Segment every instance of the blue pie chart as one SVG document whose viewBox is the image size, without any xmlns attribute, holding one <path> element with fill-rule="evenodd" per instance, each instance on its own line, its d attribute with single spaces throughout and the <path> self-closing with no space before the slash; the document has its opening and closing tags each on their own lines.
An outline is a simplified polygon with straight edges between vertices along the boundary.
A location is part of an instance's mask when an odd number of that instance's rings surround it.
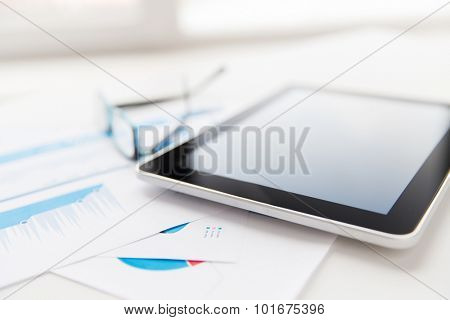
<svg viewBox="0 0 450 320">
<path fill-rule="evenodd" d="M 180 269 L 189 267 L 193 267 L 203 262 L 201 261 L 182 260 L 164 259 L 155 259 L 133 258 L 117 258 L 122 262 L 127 265 L 132 267 L 145 270 L 158 271 L 164 271 Z"/>
</svg>

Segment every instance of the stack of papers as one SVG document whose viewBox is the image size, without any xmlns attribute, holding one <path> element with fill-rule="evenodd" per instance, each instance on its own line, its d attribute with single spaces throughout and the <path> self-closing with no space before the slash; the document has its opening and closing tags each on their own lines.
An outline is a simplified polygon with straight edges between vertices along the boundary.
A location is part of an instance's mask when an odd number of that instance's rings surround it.
<svg viewBox="0 0 450 320">
<path fill-rule="evenodd" d="M 334 239 L 333 235 L 234 208 L 165 190 L 140 181 L 135 177 L 134 164 L 117 152 L 110 138 L 94 127 L 84 127 L 78 132 L 70 126 L 64 131 L 61 121 L 79 121 L 83 123 L 83 119 L 61 119 L 58 123 L 58 139 L 53 135 L 37 134 L 18 123 L 15 127 L 22 137 L 33 137 L 10 141 L 0 154 L 0 258 L 2 262 L 0 276 L 0 289 L 34 278 L 49 271 L 121 298 L 140 299 L 224 299 L 295 298 L 324 257 Z M 11 123 L 0 132 L 1 137 L 11 136 Z M 15 108 L 11 112 L 22 113 L 23 109 Z"/>
<path fill-rule="evenodd" d="M 326 234 L 254 214 L 233 209 L 229 209 L 220 214 L 169 229 L 148 238 L 88 260 L 54 271 L 58 274 L 89 285 L 122 298 L 141 299 L 282 299 L 295 298 L 299 293 L 326 253 L 334 237 Z"/>
</svg>

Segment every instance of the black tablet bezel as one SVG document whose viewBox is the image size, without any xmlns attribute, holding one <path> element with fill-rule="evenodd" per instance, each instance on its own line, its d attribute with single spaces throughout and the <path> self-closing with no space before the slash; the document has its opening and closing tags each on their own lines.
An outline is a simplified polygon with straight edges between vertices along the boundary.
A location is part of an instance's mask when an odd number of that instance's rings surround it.
<svg viewBox="0 0 450 320">
<path fill-rule="evenodd" d="M 227 130 L 230 124 L 235 123 L 256 109 L 263 106 L 287 91 L 283 91 L 239 115 L 227 121 L 227 125 L 214 128 L 187 142 L 139 166 L 141 171 L 162 176 L 171 179 L 255 201 L 265 204 L 300 212 L 310 215 L 342 222 L 356 226 L 391 234 L 402 235 L 411 233 L 419 223 L 445 179 L 448 173 L 450 165 L 449 146 L 449 130 L 433 150 L 424 163 L 387 214 L 382 214 L 339 204 L 298 194 L 294 194 L 280 189 L 268 187 L 196 171 L 188 168 L 183 164 L 190 152 L 221 131 Z M 372 95 L 356 94 L 361 96 L 419 103 L 425 102 L 398 98 L 382 97 Z M 334 93 L 351 94 L 337 91 L 329 91 Z"/>
</svg>

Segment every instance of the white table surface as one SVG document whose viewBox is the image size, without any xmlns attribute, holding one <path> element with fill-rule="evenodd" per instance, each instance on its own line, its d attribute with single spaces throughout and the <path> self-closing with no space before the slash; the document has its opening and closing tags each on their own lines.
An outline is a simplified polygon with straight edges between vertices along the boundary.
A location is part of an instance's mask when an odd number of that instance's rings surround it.
<svg viewBox="0 0 450 320">
<path fill-rule="evenodd" d="M 275 42 L 241 44 L 203 48 L 199 47 L 175 51 L 141 52 L 103 56 L 89 55 L 90 59 L 139 91 L 143 91 L 141 79 L 147 75 L 184 70 L 207 69 L 225 63 L 240 80 L 239 88 L 258 96 L 267 95 L 276 88 L 291 83 L 301 83 L 320 86 L 389 40 L 402 30 L 379 30 L 371 29 Z M 443 296 L 450 297 L 450 214 L 450 196 L 448 192 L 420 243 L 412 249 L 397 251 L 376 247 L 370 248 L 355 240 L 338 237 L 327 256 L 298 298 L 305 299 L 391 299 L 439 299 Z M 450 34 L 433 30 L 424 30 L 420 27 L 401 37 L 335 81 L 330 87 L 381 94 L 450 102 Z M 55 59 L 0 61 L 0 106 L 9 97 L 42 90 L 62 90 L 91 91 L 100 86 L 118 85 L 116 81 L 83 59 L 68 51 L 68 57 Z M 114 297 L 96 290 L 52 274 L 45 274 L 10 297 L 14 299 L 109 299 Z M 1 297 L 7 290 L 0 290 Z"/>
</svg>

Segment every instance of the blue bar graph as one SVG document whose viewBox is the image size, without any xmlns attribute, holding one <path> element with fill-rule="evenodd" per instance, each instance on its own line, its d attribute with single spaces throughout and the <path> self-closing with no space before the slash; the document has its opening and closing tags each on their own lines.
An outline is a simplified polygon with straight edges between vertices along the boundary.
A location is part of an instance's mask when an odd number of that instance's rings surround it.
<svg viewBox="0 0 450 320">
<path fill-rule="evenodd" d="M 30 204 L 26 206 L 13 209 L 8 211 L 0 212 L 0 229 L 2 229 L 25 223 L 30 218 L 36 215 L 80 201 L 88 195 L 95 191 L 100 189 L 101 185 L 97 185 L 48 199 L 38 202 Z"/>
</svg>

